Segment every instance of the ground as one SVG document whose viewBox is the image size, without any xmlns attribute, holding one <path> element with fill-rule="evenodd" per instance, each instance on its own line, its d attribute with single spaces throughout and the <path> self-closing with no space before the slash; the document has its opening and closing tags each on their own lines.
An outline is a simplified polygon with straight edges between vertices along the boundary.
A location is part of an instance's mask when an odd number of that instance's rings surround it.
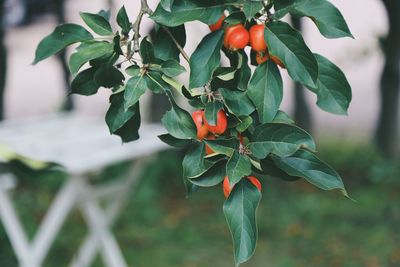
<svg viewBox="0 0 400 267">
<path fill-rule="evenodd" d="M 263 178 L 263 198 L 258 212 L 259 240 L 258 247 L 253 260 L 242 266 L 255 267 L 265 266 L 278 267 L 361 267 L 400 266 L 400 234 L 399 183 L 400 168 L 396 162 L 388 162 L 378 157 L 373 150 L 363 147 L 357 147 L 347 144 L 343 146 L 333 144 L 322 145 L 321 156 L 337 168 L 344 178 L 349 192 L 354 201 L 348 199 L 335 192 L 328 193 L 315 189 L 304 182 L 289 183 L 270 178 Z M 233 259 L 231 239 L 222 211 L 224 198 L 220 187 L 199 191 L 186 200 L 179 167 L 181 154 L 171 151 L 160 154 L 153 164 L 145 173 L 137 190 L 132 196 L 127 207 L 113 229 L 117 235 L 130 266 L 145 267 L 157 267 L 174 266 L 185 267 L 208 266 L 229 267 L 233 266 Z M 15 194 L 20 212 L 30 233 L 34 231 L 62 178 L 58 175 L 51 175 L 42 178 L 24 179 Z M 65 266 L 85 234 L 82 218 L 75 213 L 68 221 L 46 261 L 46 267 Z M 12 253 L 9 242 L 0 242 L 0 266 L 16 266 L 15 258 Z M 106 170 L 101 176 L 93 181 L 123 174 L 126 164 L 120 164 Z M 0 226 L 0 240 L 7 240 L 4 231 Z M 104 266 L 98 258 L 93 267 Z"/>
</svg>

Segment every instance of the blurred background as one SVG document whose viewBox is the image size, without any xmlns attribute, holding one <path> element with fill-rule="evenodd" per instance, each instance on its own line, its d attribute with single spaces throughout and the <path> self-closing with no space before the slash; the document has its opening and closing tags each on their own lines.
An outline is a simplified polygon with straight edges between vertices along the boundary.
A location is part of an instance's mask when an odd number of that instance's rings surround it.
<svg viewBox="0 0 400 267">
<path fill-rule="evenodd" d="M 285 96 L 283 109 L 291 114 L 300 125 L 313 133 L 319 146 L 319 155 L 337 169 L 342 176 L 350 194 L 357 202 L 352 202 L 336 193 L 321 192 L 302 182 L 288 183 L 273 179 L 263 180 L 263 199 L 258 212 L 259 244 L 254 258 L 243 266 L 338 266 L 365 266 L 369 267 L 388 266 L 400 266 L 400 161 L 399 157 L 400 25 L 400 2 L 391 0 L 331 0 L 344 14 L 355 39 L 326 40 L 321 36 L 312 22 L 305 20 L 292 22 L 296 28 L 301 29 L 311 50 L 324 55 L 341 67 L 352 86 L 353 97 L 348 116 L 332 115 L 316 108 L 316 97 L 285 78 Z M 130 198 L 127 208 L 113 229 L 121 243 L 122 250 L 130 266 L 180 266 L 184 267 L 207 266 L 233 266 L 231 238 L 222 213 L 223 195 L 220 187 L 200 191 L 187 200 L 181 177 L 182 152 L 174 150 L 160 153 L 143 174 L 135 195 Z M 131 18 L 137 15 L 140 1 L 21 0 L 0 0 L 1 19 L 4 23 L 0 35 L 0 114 L 3 119 L 11 120 L 52 113 L 62 110 L 72 110 L 87 115 L 103 117 L 108 106 L 108 90 L 101 89 L 97 95 L 89 97 L 78 96 L 66 97 L 68 77 L 63 70 L 62 55 L 46 60 L 33 68 L 32 63 L 36 46 L 41 39 L 52 31 L 56 24 L 64 21 L 80 23 L 79 11 L 96 13 L 101 9 L 111 9 L 114 16 L 119 7 L 124 3 Z M 15 198 L 19 212 L 30 235 L 34 233 L 53 196 L 64 180 L 61 174 L 51 174 L 32 179 L 27 178 L 20 181 Z M 86 229 L 79 214 L 75 213 L 68 220 L 45 262 L 45 266 L 65 266 L 79 244 Z M 2 223 L 0 224 L 0 266 L 11 267 L 18 265 Z M 148 95 L 143 108 L 153 111 L 144 116 L 147 121 L 158 121 L 166 107 L 165 100 Z M 209 32 L 208 27 L 197 22 L 189 24 L 186 50 L 191 53 L 200 41 L 199 37 Z M 122 162 L 104 170 L 99 180 L 111 175 L 122 177 L 129 163 Z M 151 32 L 152 22 L 145 18 L 142 35 Z M 158 1 L 152 0 L 148 2 L 153 9 Z M 104 266 L 98 259 L 93 266 Z"/>
</svg>

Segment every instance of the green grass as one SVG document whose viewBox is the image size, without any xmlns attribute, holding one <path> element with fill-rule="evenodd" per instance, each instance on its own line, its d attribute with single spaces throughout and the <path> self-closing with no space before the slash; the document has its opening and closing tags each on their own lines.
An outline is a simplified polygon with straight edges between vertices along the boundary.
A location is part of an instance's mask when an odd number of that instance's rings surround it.
<svg viewBox="0 0 400 267">
<path fill-rule="evenodd" d="M 298 267 L 302 266 L 345 267 L 400 266 L 400 167 L 398 163 L 384 161 L 371 149 L 349 145 L 343 146 L 331 145 L 322 146 L 321 157 L 332 164 L 343 176 L 349 192 L 356 202 L 351 201 L 334 192 L 322 192 L 302 182 L 288 183 L 273 179 L 263 180 L 263 197 L 258 213 L 259 241 L 257 250 L 252 260 L 242 266 L 249 267 Z M 129 264 L 135 267 L 198 267 L 203 266 L 234 267 L 231 238 L 222 213 L 224 198 L 220 187 L 200 190 L 189 199 L 185 198 L 180 169 L 181 155 L 175 152 L 161 153 L 144 174 L 139 186 L 133 193 L 121 217 L 113 227 Z M 63 180 L 59 175 L 50 175 L 36 180 L 24 179 L 15 194 L 17 206 L 30 235 L 35 231 L 52 196 Z M 46 260 L 45 267 L 66 266 L 87 231 L 82 219 L 78 213 L 74 213 L 69 219 Z M 0 266 L 12 267 L 17 265 L 8 240 L 0 224 Z M 123 174 L 127 164 L 120 164 L 106 170 L 102 176 L 107 177 Z M 103 266 L 99 256 L 93 266 Z"/>
</svg>

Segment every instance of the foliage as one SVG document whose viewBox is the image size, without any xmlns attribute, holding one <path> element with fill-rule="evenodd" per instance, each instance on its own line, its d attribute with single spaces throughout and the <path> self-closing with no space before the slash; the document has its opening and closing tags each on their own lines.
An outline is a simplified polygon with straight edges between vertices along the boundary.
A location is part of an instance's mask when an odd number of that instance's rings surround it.
<svg viewBox="0 0 400 267">
<path fill-rule="evenodd" d="M 352 37 L 350 32 L 339 10 L 326 0 L 286 0 L 264 1 L 234 0 L 162 0 L 153 13 L 148 6 L 146 0 L 141 0 L 141 9 L 136 20 L 132 23 L 125 8 L 121 8 L 117 16 L 118 31 L 111 28 L 108 13 L 103 11 L 97 14 L 80 13 L 84 23 L 99 37 L 95 37 L 81 26 L 73 24 L 62 25 L 39 43 L 34 64 L 73 44 L 79 44 L 69 61 L 71 73 L 76 75 L 72 85 L 72 93 L 87 95 L 95 94 L 100 87 L 111 88 L 110 107 L 105 118 L 111 133 L 118 135 L 126 142 L 139 139 L 140 116 L 139 105 L 140 98 L 147 90 L 167 95 L 172 107 L 161 120 L 169 133 L 159 138 L 173 146 L 188 147 L 188 151 L 183 161 L 184 180 L 189 193 L 198 187 L 207 187 L 219 184 L 227 174 L 234 189 L 224 205 L 224 211 L 233 236 L 236 265 L 243 263 L 249 259 L 256 249 L 257 229 L 255 215 L 261 195 L 244 177 L 270 175 L 290 181 L 302 178 L 323 190 L 337 189 L 347 196 L 344 186 L 339 174 L 315 155 L 315 144 L 310 135 L 294 125 L 292 121 L 280 108 L 283 96 L 283 84 L 279 67 L 284 67 L 293 80 L 301 83 L 317 95 L 317 104 L 323 110 L 337 114 L 346 114 L 351 98 L 351 90 L 345 76 L 337 66 L 325 57 L 313 53 L 308 47 L 300 33 L 281 19 L 287 14 L 298 17 L 307 17 L 313 20 L 321 33 L 328 38 Z M 267 44 L 268 50 L 261 52 L 271 59 L 259 65 L 253 61 L 258 52 L 252 51 L 249 55 L 242 48 L 225 43 L 235 41 L 235 30 L 230 31 L 228 39 L 228 27 L 243 24 L 240 30 L 245 38 L 249 27 L 258 24 L 265 25 L 263 42 Z M 183 48 L 186 42 L 185 22 L 198 21 L 211 25 L 219 21 L 224 13 L 226 17 L 222 28 L 205 35 L 191 56 L 187 55 Z M 185 97 L 194 108 L 205 110 L 203 119 L 213 135 L 203 140 L 197 140 L 196 125 L 188 112 L 177 105 L 174 99 L 175 92 Z M 142 17 L 147 14 L 154 21 L 156 28 L 154 40 L 139 36 Z M 175 77 L 186 71 L 180 63 L 179 53 L 189 63 L 190 80 L 182 85 Z M 227 129 L 218 126 L 221 109 L 227 118 Z M 220 61 L 222 52 L 229 58 L 229 66 L 222 66 Z M 218 132 L 213 132 L 211 127 L 219 128 Z M 254 71 L 249 65 L 255 65 Z M 208 153 L 207 147 L 214 153 Z"/>
</svg>

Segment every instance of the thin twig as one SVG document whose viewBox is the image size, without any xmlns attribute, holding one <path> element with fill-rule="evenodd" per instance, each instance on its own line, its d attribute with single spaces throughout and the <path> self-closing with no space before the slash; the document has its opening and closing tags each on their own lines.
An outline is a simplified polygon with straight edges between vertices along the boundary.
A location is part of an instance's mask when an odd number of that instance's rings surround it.
<svg viewBox="0 0 400 267">
<path fill-rule="evenodd" d="M 173 41 L 180 52 L 186 61 L 190 64 L 190 58 L 184 50 L 183 48 L 176 39 L 167 27 L 163 26 L 162 27 L 162 28 L 170 37 Z"/>
<path fill-rule="evenodd" d="M 147 0 L 141 0 L 141 8 L 137 17 L 135 21 L 132 26 L 134 32 L 133 43 L 133 48 L 134 52 L 138 52 L 140 47 L 139 43 L 140 33 L 140 25 L 145 14 L 149 14 L 149 16 L 152 12 L 148 5 Z"/>
</svg>

